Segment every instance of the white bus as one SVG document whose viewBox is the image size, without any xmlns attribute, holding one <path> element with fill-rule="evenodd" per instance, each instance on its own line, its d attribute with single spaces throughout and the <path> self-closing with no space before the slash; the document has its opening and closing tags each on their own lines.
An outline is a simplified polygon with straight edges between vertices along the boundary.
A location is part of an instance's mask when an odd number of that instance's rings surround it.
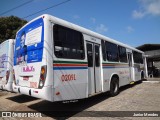
<svg viewBox="0 0 160 120">
<path fill-rule="evenodd" d="M 55 17 L 50 15 L 45 14 L 34 19 L 21 28 L 17 33 L 16 38 L 14 58 L 14 63 L 15 79 L 13 85 L 13 91 L 43 99 L 50 101 L 60 101 L 87 98 L 94 95 L 108 91 L 110 91 L 111 95 L 113 96 L 117 95 L 119 91 L 119 87 L 144 78 L 144 73 L 143 55 L 144 53 L 134 48 L 109 38 L 86 29 L 79 26 Z"/>
<path fill-rule="evenodd" d="M 0 44 L 0 89 L 3 89 L 8 91 L 12 91 L 13 75 L 13 62 L 14 46 L 14 39 L 10 39 L 8 40 L 7 40 Z"/>
</svg>

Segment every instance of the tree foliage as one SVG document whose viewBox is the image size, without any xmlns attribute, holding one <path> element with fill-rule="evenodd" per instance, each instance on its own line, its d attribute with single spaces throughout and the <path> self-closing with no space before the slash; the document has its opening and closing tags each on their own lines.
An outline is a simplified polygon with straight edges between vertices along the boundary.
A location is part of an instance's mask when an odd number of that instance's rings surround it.
<svg viewBox="0 0 160 120">
<path fill-rule="evenodd" d="M 6 40 L 9 39 L 14 39 L 16 35 L 16 33 L 23 25 L 27 23 L 27 21 L 19 18 L 15 16 L 11 16 L 7 17 L 0 17 L 0 43 L 1 43 Z"/>
</svg>

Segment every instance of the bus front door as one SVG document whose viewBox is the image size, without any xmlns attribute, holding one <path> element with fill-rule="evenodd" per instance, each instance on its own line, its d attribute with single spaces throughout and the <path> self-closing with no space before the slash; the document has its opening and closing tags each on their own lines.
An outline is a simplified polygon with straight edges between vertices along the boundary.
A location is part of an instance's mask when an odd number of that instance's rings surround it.
<svg viewBox="0 0 160 120">
<path fill-rule="evenodd" d="M 97 44 L 88 42 L 87 45 L 87 50 L 88 66 L 88 93 L 89 95 L 93 95 L 94 94 L 102 91 L 101 76 L 100 61 L 100 46 Z"/>
</svg>

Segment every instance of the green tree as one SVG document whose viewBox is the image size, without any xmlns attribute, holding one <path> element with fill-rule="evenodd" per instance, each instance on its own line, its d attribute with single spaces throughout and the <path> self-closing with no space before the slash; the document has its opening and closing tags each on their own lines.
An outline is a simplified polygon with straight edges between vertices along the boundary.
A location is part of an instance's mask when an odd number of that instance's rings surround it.
<svg viewBox="0 0 160 120">
<path fill-rule="evenodd" d="M 11 16 L 7 17 L 0 17 L 0 43 L 1 43 L 6 40 L 9 39 L 14 39 L 16 35 L 16 33 L 23 25 L 27 23 L 27 21 L 22 19 L 15 16 Z"/>
</svg>

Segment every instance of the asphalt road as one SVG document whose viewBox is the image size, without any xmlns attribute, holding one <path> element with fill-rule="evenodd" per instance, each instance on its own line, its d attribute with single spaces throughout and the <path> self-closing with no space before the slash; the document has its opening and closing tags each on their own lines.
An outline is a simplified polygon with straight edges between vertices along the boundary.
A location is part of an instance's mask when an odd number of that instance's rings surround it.
<svg viewBox="0 0 160 120">
<path fill-rule="evenodd" d="M 47 120 L 46 119 L 50 120 L 51 119 L 55 119 L 59 118 L 58 114 L 62 115 L 66 115 L 66 117 L 59 117 L 62 119 L 78 119 L 84 119 L 88 120 L 93 119 L 126 120 L 133 120 L 131 119 L 138 120 L 160 120 L 160 78 L 156 79 L 147 79 L 150 81 L 139 82 L 132 86 L 130 85 L 125 86 L 120 89 L 120 94 L 114 97 L 110 97 L 108 93 L 104 93 L 99 95 L 94 96 L 90 98 L 76 101 L 70 101 L 68 104 L 68 101 L 63 102 L 54 102 L 54 103 L 24 95 L 21 95 L 17 93 L 12 93 L 4 91 L 0 91 L 0 111 L 33 111 L 41 113 L 41 114 L 46 117 L 38 118 L 22 118 L 25 119 L 39 119 L 37 120 L 43 119 Z M 131 117 L 131 115 L 135 112 L 136 115 L 138 110 L 141 114 L 137 114 L 140 116 L 142 114 L 147 111 L 152 111 L 147 114 L 155 112 L 155 116 L 157 112 L 159 116 L 159 117 Z M 15 117 L 11 118 L 3 118 L 1 119 L 8 120 L 23 119 L 19 117 L 13 118 Z M 110 112 L 113 111 L 115 112 Z"/>
</svg>

